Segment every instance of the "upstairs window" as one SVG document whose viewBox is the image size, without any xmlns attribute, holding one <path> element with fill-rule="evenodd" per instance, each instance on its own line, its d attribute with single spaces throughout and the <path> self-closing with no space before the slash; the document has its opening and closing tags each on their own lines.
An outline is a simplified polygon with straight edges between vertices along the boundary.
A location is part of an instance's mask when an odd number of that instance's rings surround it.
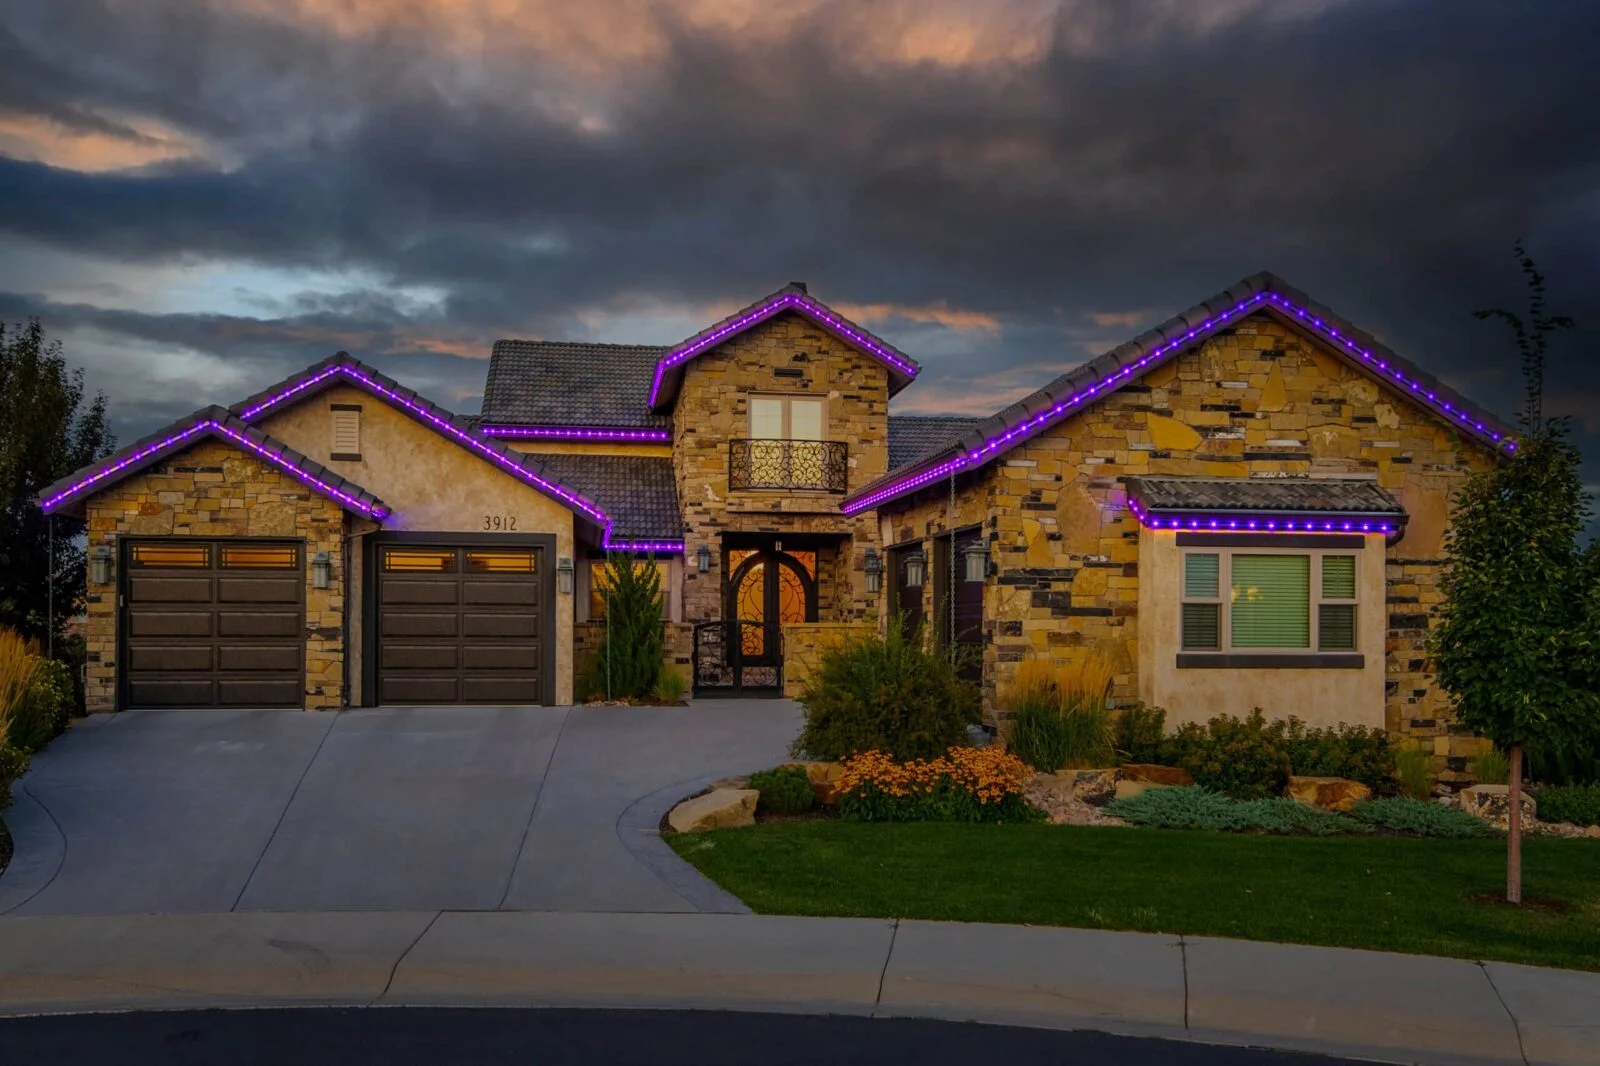
<svg viewBox="0 0 1600 1066">
<path fill-rule="evenodd" d="M 825 439 L 824 430 L 825 417 L 824 402 L 821 398 L 803 397 L 752 396 L 749 400 L 750 436 L 753 440 L 782 440 L 821 441 Z"/>
<path fill-rule="evenodd" d="M 1252 549 L 1184 551 L 1182 576 L 1181 647 L 1185 652 L 1224 651 L 1268 652 L 1291 651 L 1346 652 L 1356 649 L 1357 559 L 1354 554 L 1329 552 L 1299 553 Z"/>
</svg>

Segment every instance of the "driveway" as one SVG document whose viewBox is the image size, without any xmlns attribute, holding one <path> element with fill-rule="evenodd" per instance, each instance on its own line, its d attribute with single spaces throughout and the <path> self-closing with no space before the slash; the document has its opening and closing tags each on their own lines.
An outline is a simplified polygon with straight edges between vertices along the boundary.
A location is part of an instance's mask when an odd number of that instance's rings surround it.
<svg viewBox="0 0 1600 1066">
<path fill-rule="evenodd" d="M 483 909 L 650 912 L 737 909 L 737 904 L 670 855 L 653 830 L 670 803 L 709 780 L 781 762 L 800 721 L 797 707 L 786 701 L 715 700 L 684 708 L 465 708 L 359 709 L 332 714 L 291 711 L 144 711 L 84 719 L 35 759 L 6 818 L 17 851 L 0 884 L 0 913 L 12 916 L 246 911 Z"/>
</svg>

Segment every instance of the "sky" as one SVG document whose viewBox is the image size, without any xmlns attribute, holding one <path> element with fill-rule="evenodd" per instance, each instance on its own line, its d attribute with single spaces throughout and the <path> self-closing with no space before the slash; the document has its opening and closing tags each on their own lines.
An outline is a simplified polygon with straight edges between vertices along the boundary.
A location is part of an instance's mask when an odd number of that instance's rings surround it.
<svg viewBox="0 0 1600 1066">
<path fill-rule="evenodd" d="M 671 344 L 793 280 L 923 363 L 923 376 L 894 402 L 895 413 L 991 413 L 1078 364 L 1261 269 L 1273 270 L 1508 420 L 1520 405 L 1519 362 L 1505 326 L 1472 319 L 1475 308 L 1526 306 L 1512 244 L 1523 239 L 1549 279 L 1551 311 L 1573 315 L 1580 329 L 1555 338 L 1546 410 L 1572 416 L 1590 490 L 1600 490 L 1600 4 L 1588 0 L 561 0 L 0 0 L 0 320 L 38 317 L 109 403 L 124 443 L 206 403 L 230 403 L 342 348 L 461 413 L 477 411 L 492 341 L 512 337 Z"/>
</svg>

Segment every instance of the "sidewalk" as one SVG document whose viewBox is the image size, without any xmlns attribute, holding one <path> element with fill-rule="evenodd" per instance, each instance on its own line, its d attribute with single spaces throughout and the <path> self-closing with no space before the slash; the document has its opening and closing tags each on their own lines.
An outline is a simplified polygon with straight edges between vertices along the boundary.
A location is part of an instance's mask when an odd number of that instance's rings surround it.
<svg viewBox="0 0 1600 1066">
<path fill-rule="evenodd" d="M 404 911 L 0 918 L 0 1014 L 212 1007 L 422 1005 L 713 1008 L 942 1018 L 1285 1048 L 1386 1060 L 1453 1064 L 1600 1064 L 1600 974 L 1336 949 L 1092 930 L 923 922 L 695 914 Z"/>
</svg>

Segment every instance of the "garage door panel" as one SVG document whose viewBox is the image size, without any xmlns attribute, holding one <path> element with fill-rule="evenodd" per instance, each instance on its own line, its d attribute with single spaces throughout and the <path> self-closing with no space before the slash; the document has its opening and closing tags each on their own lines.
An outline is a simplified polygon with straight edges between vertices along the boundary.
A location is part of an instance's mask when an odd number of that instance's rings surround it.
<svg viewBox="0 0 1600 1066">
<path fill-rule="evenodd" d="M 213 595 L 213 578 L 209 575 L 173 577 L 161 576 L 136 575 L 128 579 L 128 600 L 133 603 L 211 603 Z"/>
<path fill-rule="evenodd" d="M 524 677 L 498 677 L 467 674 L 462 679 L 462 700 L 468 703 L 539 703 L 542 698 L 542 680 L 536 675 Z"/>
<path fill-rule="evenodd" d="M 498 582 L 481 580 L 467 580 L 462 584 L 462 603 L 466 605 L 505 606 L 536 606 L 539 602 L 539 589 L 535 583 L 527 580 Z"/>
<path fill-rule="evenodd" d="M 157 676 L 151 677 L 135 677 L 128 680 L 128 703 L 135 707 L 207 707 L 216 705 L 214 683 L 211 678 L 188 678 Z"/>
<path fill-rule="evenodd" d="M 467 670 L 478 671 L 512 671 L 524 673 L 536 672 L 542 668 L 543 649 L 539 643 L 524 643 L 513 645 L 467 645 L 462 648 L 462 667 Z"/>
<path fill-rule="evenodd" d="M 255 611 L 227 611 L 218 614 L 218 635 L 224 637 L 273 637 L 296 638 L 300 636 L 300 614 L 279 610 L 259 610 Z"/>
<path fill-rule="evenodd" d="M 397 644 L 385 643 L 380 650 L 380 665 L 384 670 L 401 671 L 456 671 L 460 666 L 460 648 L 454 644 L 419 645 L 415 644 Z"/>
<path fill-rule="evenodd" d="M 380 630 L 382 637 L 424 637 L 455 638 L 459 632 L 460 615 L 453 613 L 431 613 L 409 612 L 395 610 L 383 613 Z"/>
<path fill-rule="evenodd" d="M 457 584 L 447 576 L 443 579 L 430 582 L 411 579 L 384 578 L 382 604 L 455 605 L 458 599 Z"/>
<path fill-rule="evenodd" d="M 145 610 L 130 614 L 128 625 L 129 638 L 153 637 L 175 637 L 210 638 L 213 634 L 215 616 L 210 612 L 184 612 L 165 610 Z"/>
<path fill-rule="evenodd" d="M 218 680 L 218 705 L 228 707 L 271 707 L 298 706 L 301 702 L 301 685 L 299 681 L 285 678 L 234 678 L 224 677 Z"/>
<path fill-rule="evenodd" d="M 402 675 L 388 675 L 383 678 L 380 687 L 380 700 L 385 703 L 423 703 L 434 704 L 459 702 L 459 692 L 458 677 L 453 673 L 448 676 L 423 677 Z"/>
<path fill-rule="evenodd" d="M 223 645 L 218 648 L 217 669 L 224 672 L 277 672 L 298 674 L 301 668 L 300 646 L 278 645 L 253 646 L 249 645 Z"/>
<path fill-rule="evenodd" d="M 532 613 L 498 613 L 494 614 L 462 614 L 462 636 L 472 638 L 537 638 L 540 632 L 539 615 Z"/>
<path fill-rule="evenodd" d="M 215 664 L 215 647 L 209 643 L 190 645 L 150 646 L 129 646 L 127 658 L 127 667 L 130 673 L 144 673 L 161 671 L 180 672 L 210 672 Z"/>
<path fill-rule="evenodd" d="M 298 604 L 303 590 L 303 581 L 297 575 L 293 577 L 253 578 L 221 577 L 218 582 L 218 601 L 225 603 L 277 603 Z"/>
</svg>

